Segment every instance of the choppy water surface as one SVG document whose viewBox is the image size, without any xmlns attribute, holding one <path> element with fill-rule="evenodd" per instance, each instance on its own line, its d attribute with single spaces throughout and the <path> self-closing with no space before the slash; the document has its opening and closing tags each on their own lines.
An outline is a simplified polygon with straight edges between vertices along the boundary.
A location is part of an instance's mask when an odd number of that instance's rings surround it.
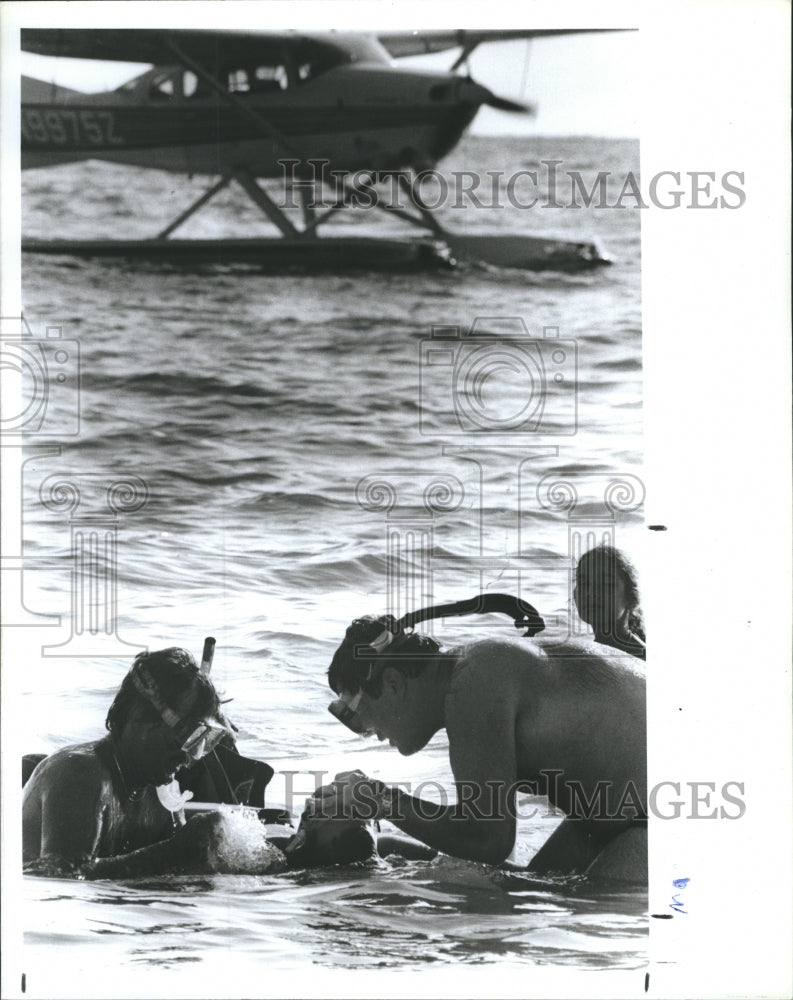
<svg viewBox="0 0 793 1000">
<path fill-rule="evenodd" d="M 146 505 L 118 515 L 118 625 L 99 659 L 74 642 L 58 658 L 36 657 L 22 679 L 25 728 L 19 751 L 47 750 L 100 735 L 107 706 L 136 649 L 120 645 L 186 645 L 198 653 L 206 633 L 218 637 L 214 676 L 232 702 L 242 751 L 292 771 L 360 769 L 387 780 L 451 782 L 444 734 L 412 759 L 355 738 L 327 714 L 326 665 L 351 616 L 465 597 L 485 588 L 517 591 L 547 615 L 550 635 L 567 629 L 571 511 L 540 499 L 547 476 L 575 483 L 579 514 L 638 556 L 641 509 L 630 497 L 611 523 L 602 493 L 615 478 L 641 475 L 641 364 L 639 214 L 636 210 L 510 210 L 446 213 L 449 226 L 600 238 L 616 261 L 612 268 L 576 275 L 473 268 L 420 274 L 371 273 L 267 276 L 250 267 L 212 265 L 186 270 L 136 263 L 25 257 L 23 283 L 25 309 L 35 332 L 54 324 L 81 346 L 81 424 L 78 436 L 49 435 L 62 454 L 33 456 L 24 469 L 27 606 L 62 617 L 62 626 L 40 631 L 39 644 L 67 643 L 74 613 L 70 516 L 105 517 L 107 485 L 134 476 L 146 483 Z M 31 966 L 67 947 L 71 959 L 132 972 L 206 964 L 227 953 L 295 972 L 306 967 L 385 967 L 511 962 L 603 968 L 641 967 L 646 943 L 646 896 L 571 883 L 548 883 L 442 859 L 432 862 L 267 877 L 91 885 L 26 879 L 25 923 Z M 532 433 L 474 432 L 457 421 L 451 372 L 425 378 L 426 343 L 433 325 L 469 327 L 477 316 L 523 317 L 532 338 L 553 327 L 575 350 L 561 367 L 579 385 L 577 414 L 550 408 Z M 23 229 L 27 236 L 151 236 L 197 194 L 183 179 L 98 163 L 24 174 Z M 526 170 L 555 157 L 590 181 L 598 170 L 638 171 L 637 144 L 610 140 L 497 140 L 468 139 L 443 168 Z M 262 228 L 237 194 L 230 192 L 184 235 L 248 235 Z M 81 507 L 42 503 L 53 477 L 78 484 Z M 497 621 L 436 626 L 443 640 L 493 634 Z M 522 846 L 529 854 L 545 839 L 552 820 L 523 823 Z M 51 398 L 52 414 L 74 405 L 67 391 Z M 297 779 L 299 793 L 309 793 L 314 779 L 307 772 Z M 523 388 L 505 382 L 505 399 Z"/>
</svg>

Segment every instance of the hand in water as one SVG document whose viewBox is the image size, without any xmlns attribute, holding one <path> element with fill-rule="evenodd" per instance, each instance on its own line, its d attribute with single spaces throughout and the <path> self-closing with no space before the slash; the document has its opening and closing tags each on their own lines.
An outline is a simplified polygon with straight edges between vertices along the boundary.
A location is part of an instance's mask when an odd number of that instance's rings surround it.
<svg viewBox="0 0 793 1000">
<path fill-rule="evenodd" d="M 384 787 L 378 780 L 369 778 L 361 770 L 337 773 L 333 783 L 320 787 L 306 803 L 305 818 L 322 818 L 362 820 L 370 820 L 376 818 L 379 805 L 379 797 Z"/>
</svg>

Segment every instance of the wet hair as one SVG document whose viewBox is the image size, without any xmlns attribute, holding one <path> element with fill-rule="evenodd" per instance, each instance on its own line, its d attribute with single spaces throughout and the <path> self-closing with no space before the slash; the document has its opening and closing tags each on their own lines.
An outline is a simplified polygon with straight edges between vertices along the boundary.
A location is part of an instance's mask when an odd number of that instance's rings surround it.
<svg viewBox="0 0 793 1000">
<path fill-rule="evenodd" d="M 646 640 L 643 616 L 641 608 L 637 572 L 633 564 L 623 552 L 610 545 L 603 544 L 589 550 L 580 557 L 576 571 L 577 580 L 583 568 L 589 563 L 594 563 L 595 573 L 607 566 L 620 572 L 625 583 L 627 607 L 629 612 L 628 622 L 630 630 L 644 642 Z"/>
<path fill-rule="evenodd" d="M 407 676 L 414 677 L 422 672 L 431 658 L 440 648 L 439 644 L 429 637 L 413 632 L 405 632 L 398 629 L 396 620 L 392 615 L 378 616 L 367 616 L 354 620 L 347 630 L 344 639 L 334 654 L 328 670 L 328 684 L 337 695 L 344 691 L 352 693 L 362 690 L 373 697 L 377 697 L 381 692 L 381 670 L 370 678 L 370 672 L 375 664 L 387 663 Z M 370 644 L 380 636 L 386 628 L 394 634 L 394 640 L 380 653 Z"/>
<path fill-rule="evenodd" d="M 199 669 L 193 656 L 186 650 L 176 647 L 150 653 L 142 652 L 136 656 L 132 667 L 125 677 L 108 711 L 105 723 L 106 729 L 112 733 L 120 732 L 135 706 L 152 722 L 162 720 L 159 712 L 137 689 L 132 680 L 132 671 L 139 666 L 145 667 L 157 685 L 164 701 L 171 709 L 191 689 L 197 693 L 190 713 L 198 718 L 218 717 L 221 713 L 219 698 L 211 682 Z"/>
<path fill-rule="evenodd" d="M 347 821 L 329 843 L 327 838 L 320 839 L 315 835 L 324 824 L 337 824 L 334 819 L 314 820 L 305 826 L 306 841 L 288 853 L 289 868 L 302 868 L 355 863 L 368 860 L 377 854 L 376 842 L 373 835 L 363 821 L 354 825 Z"/>
</svg>

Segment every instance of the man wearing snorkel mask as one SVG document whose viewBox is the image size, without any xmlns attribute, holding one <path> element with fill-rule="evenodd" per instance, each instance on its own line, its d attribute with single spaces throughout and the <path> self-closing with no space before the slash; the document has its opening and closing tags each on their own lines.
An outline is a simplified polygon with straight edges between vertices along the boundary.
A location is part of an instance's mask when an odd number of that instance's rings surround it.
<svg viewBox="0 0 793 1000">
<path fill-rule="evenodd" d="M 434 640 L 405 628 L 390 616 L 354 620 L 334 656 L 328 672 L 329 684 L 338 697 L 329 710 L 356 733 L 376 735 L 407 756 L 419 752 L 440 729 L 446 730 L 457 795 L 455 806 L 426 802 L 352 771 L 316 793 L 326 814 L 388 819 L 405 832 L 437 850 L 465 859 L 500 865 L 514 849 L 518 812 L 516 797 L 523 792 L 545 796 L 567 816 L 528 866 L 537 873 L 578 873 L 642 882 L 647 877 L 645 680 L 626 657 L 602 656 L 572 645 L 544 650 L 540 644 L 487 640 L 444 652 Z"/>
<path fill-rule="evenodd" d="M 151 653 L 140 653 L 122 683 L 105 719 L 108 735 L 94 742 L 62 748 L 40 762 L 23 789 L 23 857 L 26 873 L 106 878 L 214 870 L 220 819 L 216 813 L 192 818 L 186 825 L 176 826 L 175 818 L 158 797 L 157 788 L 170 785 L 178 772 L 209 754 L 222 740 L 234 742 L 231 730 L 223 714 L 215 687 L 186 650 L 175 647 Z"/>
</svg>

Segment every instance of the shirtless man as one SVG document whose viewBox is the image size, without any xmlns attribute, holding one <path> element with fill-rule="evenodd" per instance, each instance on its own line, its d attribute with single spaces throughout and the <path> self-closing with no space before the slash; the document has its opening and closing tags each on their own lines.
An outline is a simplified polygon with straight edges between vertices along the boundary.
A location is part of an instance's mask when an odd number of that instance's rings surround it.
<svg viewBox="0 0 793 1000">
<path fill-rule="evenodd" d="M 176 872 L 219 871 L 219 846 L 228 825 L 218 813 L 198 816 L 176 829 L 173 815 L 161 804 L 155 787 L 170 784 L 179 770 L 208 753 L 229 731 L 213 684 L 200 672 L 190 652 L 175 647 L 152 653 L 139 653 L 111 705 L 106 720 L 107 736 L 94 742 L 63 748 L 41 761 L 25 786 L 23 798 L 23 857 L 26 873 L 49 875 L 76 875 L 89 878 L 120 878 Z M 263 835 L 259 845 L 252 845 L 251 865 L 261 871 L 286 867 L 280 852 L 266 846 Z"/>
<path fill-rule="evenodd" d="M 406 757 L 422 749 L 439 729 L 446 728 L 458 804 L 440 807 L 366 779 L 360 772 L 339 776 L 335 784 L 318 792 L 324 807 L 347 814 L 386 817 L 408 834 L 438 850 L 464 859 L 501 864 L 513 849 L 516 832 L 516 793 L 529 792 L 545 796 L 567 816 L 530 863 L 535 872 L 582 872 L 632 880 L 647 879 L 645 680 L 627 660 L 589 653 L 572 646 L 545 651 L 539 644 L 486 640 L 442 654 L 436 641 L 417 633 L 401 632 L 391 616 L 363 618 L 352 623 L 329 668 L 329 684 L 338 697 L 329 710 L 355 732 L 386 738 Z"/>
</svg>

